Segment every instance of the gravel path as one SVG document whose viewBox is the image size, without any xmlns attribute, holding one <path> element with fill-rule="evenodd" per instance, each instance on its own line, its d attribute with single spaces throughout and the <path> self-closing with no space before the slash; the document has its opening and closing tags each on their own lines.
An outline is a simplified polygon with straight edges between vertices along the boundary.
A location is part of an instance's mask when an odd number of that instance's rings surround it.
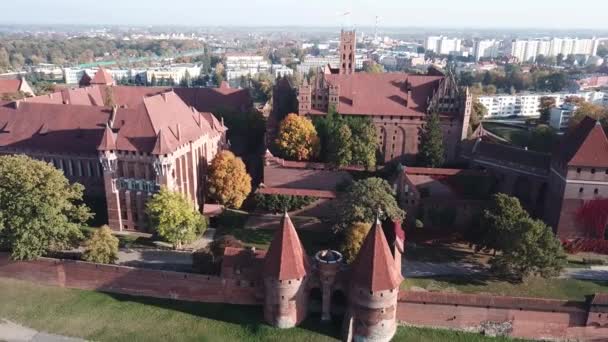
<svg viewBox="0 0 608 342">
<path fill-rule="evenodd" d="M 86 340 L 75 338 L 41 332 L 4 319 L 0 319 L 0 340 L 8 342 L 82 342 Z"/>
</svg>

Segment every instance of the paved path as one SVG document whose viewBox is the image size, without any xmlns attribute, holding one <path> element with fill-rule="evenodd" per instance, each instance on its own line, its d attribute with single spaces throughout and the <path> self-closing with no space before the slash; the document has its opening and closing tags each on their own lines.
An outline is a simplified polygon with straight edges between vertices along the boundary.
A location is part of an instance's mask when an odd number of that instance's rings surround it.
<svg viewBox="0 0 608 342">
<path fill-rule="evenodd" d="M 35 330 L 4 319 L 0 319 L 0 340 L 8 342 L 82 342 L 86 340 L 75 338 L 41 332 Z"/>
<path fill-rule="evenodd" d="M 444 263 L 440 263 L 413 261 L 409 261 L 404 258 L 402 264 L 402 273 L 404 277 L 414 278 L 421 277 L 448 276 L 458 276 L 478 274 L 488 271 L 487 267 L 475 264 L 454 262 Z M 588 268 L 566 268 L 562 271 L 561 278 L 568 278 L 584 280 L 603 281 L 608 281 L 608 266 L 592 266 Z"/>
<path fill-rule="evenodd" d="M 417 261 L 408 261 L 404 259 L 402 263 L 402 273 L 404 277 L 408 278 L 443 276 L 448 276 L 453 275 L 457 276 L 477 274 L 485 272 L 485 268 L 479 265 L 468 263 L 459 263 L 455 262 L 443 263 L 423 262 Z"/>
<path fill-rule="evenodd" d="M 565 278 L 569 278 L 585 280 L 604 281 L 608 281 L 608 266 L 592 266 L 589 268 L 566 268 L 562 273 L 561 277 Z"/>
</svg>

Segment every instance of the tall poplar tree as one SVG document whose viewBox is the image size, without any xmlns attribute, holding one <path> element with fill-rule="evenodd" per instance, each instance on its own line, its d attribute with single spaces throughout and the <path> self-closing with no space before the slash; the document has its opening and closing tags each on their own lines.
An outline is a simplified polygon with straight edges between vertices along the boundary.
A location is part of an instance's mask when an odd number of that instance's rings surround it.
<svg viewBox="0 0 608 342">
<path fill-rule="evenodd" d="M 437 113 L 433 113 L 428 116 L 426 124 L 421 134 L 420 149 L 419 148 L 418 160 L 419 164 L 426 167 L 430 167 L 434 168 L 439 167 L 444 164 L 444 157 L 443 134 L 441 129 L 439 116 Z"/>
</svg>

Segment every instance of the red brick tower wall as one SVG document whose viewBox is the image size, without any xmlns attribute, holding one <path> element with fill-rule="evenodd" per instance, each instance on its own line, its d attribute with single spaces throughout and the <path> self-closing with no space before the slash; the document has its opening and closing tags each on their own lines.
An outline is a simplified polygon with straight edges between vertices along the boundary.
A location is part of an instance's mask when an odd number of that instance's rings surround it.
<svg viewBox="0 0 608 342">
<path fill-rule="evenodd" d="M 355 71 L 355 63 L 356 41 L 356 36 L 355 31 L 346 31 L 342 30 L 341 34 L 339 51 L 340 53 L 340 65 L 339 74 L 353 74 Z"/>
</svg>

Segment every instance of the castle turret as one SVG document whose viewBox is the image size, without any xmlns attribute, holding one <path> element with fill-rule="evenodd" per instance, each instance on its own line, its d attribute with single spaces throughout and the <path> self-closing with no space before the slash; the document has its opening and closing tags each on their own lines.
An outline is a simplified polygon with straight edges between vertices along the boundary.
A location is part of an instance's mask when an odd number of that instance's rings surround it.
<svg viewBox="0 0 608 342">
<path fill-rule="evenodd" d="M 401 275 L 396 266 L 387 241 L 379 221 L 377 221 L 368 234 L 352 267 L 351 284 L 349 299 L 349 307 L 346 317 L 346 326 L 345 340 L 382 342 L 391 340 L 396 331 L 396 312 L 399 289 L 402 279 Z"/>
<path fill-rule="evenodd" d="M 312 108 L 312 89 L 305 77 L 303 84 L 299 87 L 298 96 L 298 110 L 300 115 L 304 115 L 308 113 Z"/>
<path fill-rule="evenodd" d="M 116 183 L 117 159 L 116 149 L 117 149 L 115 133 L 111 130 L 111 122 L 106 125 L 102 139 L 97 149 L 99 154 L 100 161 L 103 169 L 104 189 L 105 194 L 108 207 L 108 222 L 111 227 L 118 227 L 121 231 L 123 227 L 120 207 L 119 194 Z"/>
<path fill-rule="evenodd" d="M 340 270 L 342 263 L 342 254 L 333 250 L 324 250 L 318 252 L 315 256 L 316 264 L 318 269 L 320 282 L 322 286 L 322 320 L 327 321 L 331 320 L 331 299 L 332 291 L 337 275 Z"/>
<path fill-rule="evenodd" d="M 265 257 L 263 273 L 265 292 L 264 317 L 268 324 L 280 328 L 288 328 L 296 326 L 306 318 L 308 307 L 308 290 L 307 286 L 310 270 L 308 258 L 299 239 L 294 226 L 287 213 L 285 213 L 280 227 L 275 234 Z"/>
</svg>

